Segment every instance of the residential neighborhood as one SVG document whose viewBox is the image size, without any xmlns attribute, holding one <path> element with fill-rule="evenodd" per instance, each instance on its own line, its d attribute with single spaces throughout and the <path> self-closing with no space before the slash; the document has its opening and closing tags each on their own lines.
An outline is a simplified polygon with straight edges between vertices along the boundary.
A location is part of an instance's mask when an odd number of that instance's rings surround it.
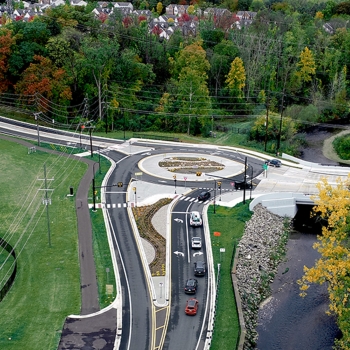
<svg viewBox="0 0 350 350">
<path fill-rule="evenodd" d="M 133 17 L 139 20 L 147 19 L 150 33 L 157 34 L 160 38 L 167 39 L 178 29 L 186 36 L 190 35 L 195 36 L 197 33 L 199 20 L 212 18 L 217 21 L 225 21 L 226 25 L 229 29 L 236 28 L 240 29 L 244 26 L 250 25 L 253 21 L 257 13 L 249 11 L 237 11 L 237 13 L 233 13 L 226 9 L 220 8 L 209 7 L 204 10 L 189 5 L 171 4 L 165 8 L 165 13 L 160 15 L 148 9 L 134 9 L 133 3 L 127 2 L 113 2 L 99 1 L 93 11 L 95 17 L 103 22 L 110 16 L 119 12 L 124 18 L 129 17 Z M 26 1 L 16 2 L 17 6 L 9 6 L 10 2 L 6 5 L 0 6 L 0 16 L 7 19 L 1 23 L 11 20 L 14 21 L 31 21 L 36 16 L 44 15 L 47 8 L 54 8 L 67 3 L 63 0 L 50 1 L 52 0 L 39 0 L 38 4 Z M 83 0 L 70 0 L 70 5 L 75 6 L 85 6 L 89 3 Z"/>
</svg>

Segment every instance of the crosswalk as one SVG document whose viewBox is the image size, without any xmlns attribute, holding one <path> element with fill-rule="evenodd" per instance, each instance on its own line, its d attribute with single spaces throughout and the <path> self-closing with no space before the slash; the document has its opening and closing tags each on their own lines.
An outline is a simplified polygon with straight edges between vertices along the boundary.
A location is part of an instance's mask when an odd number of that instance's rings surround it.
<svg viewBox="0 0 350 350">
<path fill-rule="evenodd" d="M 135 202 L 126 202 L 122 203 L 96 203 L 95 206 L 96 209 L 119 209 L 131 207 L 136 207 Z M 196 203 L 199 202 L 197 197 L 195 197 L 179 195 L 178 200 L 179 200 Z M 213 198 L 203 202 L 201 200 L 201 203 L 206 204 L 213 200 Z M 93 204 L 89 202 L 89 209 L 93 208 Z"/>
</svg>

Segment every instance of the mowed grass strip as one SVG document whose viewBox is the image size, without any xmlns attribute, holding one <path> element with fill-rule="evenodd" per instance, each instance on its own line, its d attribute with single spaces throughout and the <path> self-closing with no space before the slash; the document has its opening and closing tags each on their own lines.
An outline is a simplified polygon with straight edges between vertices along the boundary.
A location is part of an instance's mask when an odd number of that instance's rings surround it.
<svg viewBox="0 0 350 350">
<path fill-rule="evenodd" d="M 215 324 L 211 346 L 211 350 L 231 349 L 235 349 L 239 339 L 240 331 L 239 322 L 232 283 L 231 276 L 231 265 L 234 247 L 240 240 L 244 232 L 245 222 L 250 220 L 252 214 L 249 210 L 249 202 L 246 204 L 241 203 L 232 208 L 216 206 L 215 215 L 213 205 L 208 208 L 208 216 L 212 246 L 214 265 L 217 279 L 218 264 L 220 264 L 220 279 L 218 287 L 218 297 L 216 313 Z M 214 235 L 214 232 L 220 232 L 220 236 Z M 224 248 L 225 252 L 220 252 L 220 248 Z"/>
<path fill-rule="evenodd" d="M 71 185 L 76 190 L 87 167 L 85 163 L 39 151 L 29 154 L 27 148 L 14 142 L 8 142 L 0 139 L 0 148 L 1 152 L 0 163 L 1 174 L 0 178 L 1 220 L 0 236 L 9 242 L 15 248 L 17 256 L 17 276 L 11 289 L 0 304 L 1 315 L 0 320 L 0 349 L 13 350 L 23 349 L 30 350 L 40 350 L 57 349 L 66 315 L 80 313 L 80 277 L 78 253 L 77 226 L 75 207 L 75 197 L 67 197 Z M 46 207 L 42 200 L 45 196 L 44 164 L 46 164 L 47 187 L 52 190 L 48 191 L 48 197 L 51 202 L 48 206 L 49 222 Z M 49 244 L 49 230 L 50 234 L 51 248 Z"/>
<path fill-rule="evenodd" d="M 93 246 L 94 258 L 96 269 L 98 288 L 100 308 L 106 307 L 113 302 L 116 296 L 116 284 L 111 253 L 106 230 L 102 209 L 97 209 L 96 212 L 90 211 L 90 215 L 91 219 L 93 236 Z M 111 165 L 110 161 L 105 157 L 94 154 L 92 159 L 100 164 L 100 169 L 95 174 L 95 187 L 97 192 L 96 197 L 96 204 L 101 202 L 101 190 L 102 182 Z M 93 203 L 93 189 L 91 185 L 89 196 L 89 203 Z M 106 191 L 112 191 L 116 190 L 116 187 L 104 189 Z"/>
</svg>

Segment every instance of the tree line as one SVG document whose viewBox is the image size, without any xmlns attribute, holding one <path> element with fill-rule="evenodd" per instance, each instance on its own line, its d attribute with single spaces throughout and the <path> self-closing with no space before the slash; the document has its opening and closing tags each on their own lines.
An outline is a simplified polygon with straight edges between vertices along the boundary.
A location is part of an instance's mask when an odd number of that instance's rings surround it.
<svg viewBox="0 0 350 350">
<path fill-rule="evenodd" d="M 96 18 L 92 12 L 97 3 L 90 3 L 85 7 L 65 5 L 47 9 L 45 15 L 35 17 L 28 21 L 4 21 L 0 29 L 0 99 L 3 104 L 7 96 L 18 105 L 25 106 L 60 123 L 67 123 L 95 119 L 97 129 L 105 130 L 127 129 L 133 131 L 166 131 L 208 136 L 215 120 L 215 126 L 244 118 L 251 121 L 250 138 L 258 141 L 276 139 L 278 143 L 293 139 L 296 133 L 316 123 L 335 122 L 348 119 L 348 80 L 350 37 L 347 27 L 350 11 L 349 3 L 322 2 L 301 4 L 292 2 L 267 2 L 255 1 L 242 3 L 242 9 L 257 9 L 257 15 L 251 24 L 238 28 L 233 20 L 235 15 L 222 17 L 198 18 L 183 16 L 180 23 L 190 22 L 197 26 L 196 35 L 185 35 L 180 25 L 167 40 L 161 38 L 159 29 L 150 31 L 146 16 L 124 16 L 116 10 L 112 15 Z M 152 16 L 157 17 L 165 8 L 158 3 Z M 198 3 L 193 7 L 206 5 Z M 139 6 L 146 7 L 143 1 Z"/>
</svg>

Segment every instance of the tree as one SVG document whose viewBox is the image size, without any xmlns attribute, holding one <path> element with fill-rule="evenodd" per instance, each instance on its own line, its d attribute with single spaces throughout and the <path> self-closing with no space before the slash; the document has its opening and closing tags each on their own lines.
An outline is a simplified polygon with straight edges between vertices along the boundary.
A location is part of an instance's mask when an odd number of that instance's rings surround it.
<svg viewBox="0 0 350 350">
<path fill-rule="evenodd" d="M 350 215 L 350 198 L 349 194 L 350 176 L 344 181 L 337 179 L 337 183 L 334 187 L 328 183 L 327 179 L 323 178 L 317 186 L 319 192 L 318 196 L 312 197 L 316 205 L 313 210 L 314 215 L 318 215 L 324 224 L 322 228 L 322 234 L 317 237 L 318 241 L 314 244 L 314 248 L 320 252 L 321 258 L 317 260 L 314 266 L 309 268 L 304 265 L 304 276 L 298 281 L 301 291 L 300 295 L 304 297 L 307 295 L 307 290 L 312 282 L 319 284 L 327 283 L 330 302 L 329 311 L 337 316 L 337 322 L 343 337 L 338 342 L 338 349 L 349 349 L 350 343 L 350 301 L 349 297 L 350 293 L 350 252 L 349 243 Z"/>
<path fill-rule="evenodd" d="M 311 76 L 316 74 L 316 66 L 314 58 L 312 52 L 307 48 L 309 47 L 305 47 L 305 49 L 301 52 L 300 56 L 300 60 L 298 64 L 296 65 L 300 68 L 299 69 L 296 73 L 296 74 L 300 79 L 303 82 L 310 82 L 311 80 Z"/>
<path fill-rule="evenodd" d="M 63 69 L 54 67 L 50 59 L 36 55 L 34 58 L 34 62 L 30 64 L 28 68 L 24 71 L 19 82 L 15 86 L 16 93 L 27 95 L 33 95 L 40 93 L 45 99 L 42 105 L 47 105 L 46 99 L 52 100 L 54 103 L 66 105 L 68 100 L 72 99 L 71 91 L 69 85 L 69 78 Z"/>
<path fill-rule="evenodd" d="M 15 44 L 16 40 L 12 35 L 11 31 L 6 28 L 0 31 L 0 93 L 6 92 L 11 83 L 7 75 L 9 68 L 9 58 Z"/>
<path fill-rule="evenodd" d="M 242 97 L 243 95 L 243 89 L 245 86 L 246 77 L 245 72 L 244 65 L 242 59 L 238 57 L 237 57 L 232 61 L 230 70 L 226 77 L 228 78 L 226 80 L 227 86 L 231 94 L 237 97 Z"/>
<path fill-rule="evenodd" d="M 206 53 L 202 46 L 202 42 L 198 41 L 185 47 L 184 49 L 179 51 L 175 56 L 175 59 L 171 59 L 171 71 L 173 75 L 173 79 L 178 89 L 177 94 L 178 92 L 177 100 L 180 105 L 179 113 L 188 115 L 187 134 L 189 135 L 191 131 L 191 122 L 193 115 L 209 115 L 211 106 L 209 96 L 209 92 L 207 86 L 207 72 L 210 68 L 210 64 L 206 58 Z M 205 118 L 201 120 L 201 126 L 203 127 L 206 122 Z"/>
<path fill-rule="evenodd" d="M 114 65 L 115 65 L 119 49 L 118 43 L 114 40 L 101 35 L 95 39 L 92 37 L 85 37 L 81 47 L 82 55 L 78 62 L 81 69 L 81 76 L 85 78 L 92 75 L 97 92 L 99 103 L 99 118 L 102 119 L 102 87 L 107 83 L 107 79 L 109 78 Z"/>
<path fill-rule="evenodd" d="M 163 10 L 163 4 L 160 2 L 158 2 L 157 5 L 157 12 L 160 16 L 162 14 Z"/>
</svg>

